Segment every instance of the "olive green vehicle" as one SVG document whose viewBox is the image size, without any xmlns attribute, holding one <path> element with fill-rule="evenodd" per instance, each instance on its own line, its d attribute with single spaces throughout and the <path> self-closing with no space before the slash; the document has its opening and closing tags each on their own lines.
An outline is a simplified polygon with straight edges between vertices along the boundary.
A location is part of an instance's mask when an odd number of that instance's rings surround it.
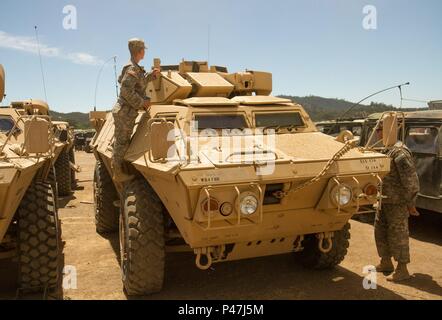
<svg viewBox="0 0 442 320">
<path fill-rule="evenodd" d="M 336 138 L 320 133 L 303 107 L 288 100 L 270 96 L 272 89 L 272 75 L 266 72 L 250 71 L 229 73 L 225 67 L 208 66 L 207 62 L 184 61 L 177 65 L 161 66 L 157 58 L 153 65 L 161 69 L 161 76 L 149 84 L 146 92 L 153 104 L 148 112 L 139 112 L 130 146 L 125 156 L 128 170 L 135 178 L 126 184 L 113 183 L 111 163 L 114 134 L 113 116 L 109 112 L 101 129 L 92 143 L 97 161 L 94 179 L 96 226 L 99 233 L 119 230 L 121 253 L 122 280 L 128 295 L 148 294 L 162 290 L 166 252 L 190 248 L 195 254 L 196 267 L 204 270 L 210 268 L 212 264 L 242 259 L 293 252 L 297 260 L 309 268 L 321 269 L 334 267 L 344 259 L 349 245 L 349 220 L 364 205 L 370 205 L 377 201 L 383 178 L 389 171 L 390 161 L 385 155 L 373 151 L 355 148 L 351 132 Z M 100 118 L 94 112 L 91 119 Z"/>
<path fill-rule="evenodd" d="M 20 109 L 10 106 L 0 107 L 0 258 L 9 258 L 18 256 L 19 280 L 19 288 L 27 290 L 36 291 L 49 289 L 59 285 L 61 277 L 61 234 L 56 205 L 56 196 L 51 185 L 49 174 L 51 170 L 54 144 L 54 138 L 51 131 L 51 123 L 48 116 L 33 114 L 34 115 L 23 114 Z M 4 70 L 0 64 L 0 102 L 4 95 Z"/>
<path fill-rule="evenodd" d="M 438 103 L 442 107 L 442 101 L 429 102 L 430 110 L 407 112 L 403 116 L 404 121 L 403 130 L 398 130 L 398 138 L 403 141 L 413 154 L 417 172 L 419 177 L 420 189 L 416 203 L 416 207 L 442 213 L 442 110 L 432 107 Z M 369 116 L 365 121 L 361 138 L 361 143 L 364 144 L 370 143 L 370 137 L 381 114 L 376 113 Z"/>
<path fill-rule="evenodd" d="M 74 141 L 73 131 L 68 122 L 62 121 L 51 121 L 54 141 L 52 161 L 53 169 L 49 174 L 54 176 L 52 180 L 56 182 L 53 186 L 58 196 L 66 196 L 70 195 L 75 186 L 76 179 L 75 174 L 80 170 L 75 164 Z M 36 115 L 34 114 L 49 116 L 49 107 L 47 103 L 40 100 L 30 99 L 28 100 L 16 101 L 11 103 L 12 107 L 18 110 L 19 113 L 23 115 Z"/>
<path fill-rule="evenodd" d="M 364 123 L 364 119 L 341 119 L 337 120 L 333 120 L 316 122 L 316 126 L 319 131 L 326 134 L 336 137 L 342 132 L 347 130 L 351 132 L 356 139 L 357 139 L 359 144 L 360 136 L 362 132 L 362 128 Z"/>
</svg>

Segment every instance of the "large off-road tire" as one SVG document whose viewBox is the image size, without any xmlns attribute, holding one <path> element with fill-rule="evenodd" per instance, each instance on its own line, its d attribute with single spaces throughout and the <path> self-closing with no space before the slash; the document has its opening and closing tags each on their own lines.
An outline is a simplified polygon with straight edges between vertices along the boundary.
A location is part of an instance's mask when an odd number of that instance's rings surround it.
<svg viewBox="0 0 442 320">
<path fill-rule="evenodd" d="M 76 176 L 76 172 L 74 169 L 70 168 L 71 178 L 71 190 L 75 190 L 75 189 L 77 186 Z M 72 146 L 69 150 L 69 159 L 71 163 L 75 164 L 75 156 L 74 149 Z"/>
<path fill-rule="evenodd" d="M 119 221 L 119 209 L 112 204 L 119 198 L 112 180 L 104 164 L 99 160 L 97 160 L 94 173 L 94 200 L 95 218 L 96 232 L 103 234 L 118 231 Z"/>
<path fill-rule="evenodd" d="M 60 263 L 61 251 L 61 230 L 53 195 L 52 188 L 49 183 L 35 182 L 28 189 L 18 208 L 18 242 L 19 264 L 19 282 L 21 288 L 30 291 L 39 291 L 49 288 L 55 288 L 59 283 L 61 275 L 61 267 Z"/>
<path fill-rule="evenodd" d="M 349 247 L 350 231 L 349 233 L 350 225 L 348 222 L 341 230 L 334 232 L 332 248 L 330 252 L 326 253 L 321 252 L 318 247 L 318 240 L 315 235 L 309 235 L 305 237 L 302 244 L 304 248 L 304 250 L 295 254 L 296 259 L 304 266 L 308 268 L 319 269 L 331 269 L 343 261 L 347 253 L 347 248 Z"/>
<path fill-rule="evenodd" d="M 158 292 L 162 289 L 164 276 L 165 255 L 164 224 L 163 208 L 160 200 L 154 191 L 147 182 L 141 179 L 132 180 L 125 188 L 124 193 L 124 204 L 121 211 L 120 222 L 120 242 L 121 258 L 122 278 L 125 290 L 128 295 L 146 295 Z"/>
<path fill-rule="evenodd" d="M 58 184 L 58 196 L 66 196 L 70 195 L 71 191 L 71 172 L 69 154 L 65 149 L 60 154 L 55 164 L 55 168 L 56 176 Z"/>
<path fill-rule="evenodd" d="M 54 165 L 52 166 L 49 171 L 46 181 L 51 185 L 53 193 L 54 199 L 55 204 L 58 211 L 58 186 L 56 174 Z"/>
</svg>

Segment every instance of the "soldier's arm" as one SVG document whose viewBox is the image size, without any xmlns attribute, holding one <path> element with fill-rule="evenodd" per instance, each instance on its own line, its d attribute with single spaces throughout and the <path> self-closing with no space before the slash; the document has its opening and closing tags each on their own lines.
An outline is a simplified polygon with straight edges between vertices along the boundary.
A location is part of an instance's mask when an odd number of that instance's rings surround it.
<svg viewBox="0 0 442 320">
<path fill-rule="evenodd" d="M 135 86 L 138 80 L 138 76 L 136 71 L 131 66 L 126 72 L 121 82 L 120 96 L 130 104 L 133 108 L 138 110 L 144 108 L 144 104 L 145 102 L 144 97 L 140 96 L 135 90 Z"/>
<path fill-rule="evenodd" d="M 411 156 L 405 153 L 407 151 L 402 151 L 394 160 L 396 165 L 401 182 L 402 186 L 407 190 L 407 194 L 403 195 L 409 201 L 407 205 L 410 207 L 414 207 L 416 202 L 417 195 L 419 191 L 419 181 L 415 166 L 411 157 Z"/>
</svg>

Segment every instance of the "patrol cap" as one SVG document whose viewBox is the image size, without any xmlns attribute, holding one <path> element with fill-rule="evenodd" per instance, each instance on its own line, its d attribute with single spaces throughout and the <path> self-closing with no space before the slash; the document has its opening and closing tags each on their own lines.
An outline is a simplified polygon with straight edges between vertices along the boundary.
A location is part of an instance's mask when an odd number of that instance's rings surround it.
<svg viewBox="0 0 442 320">
<path fill-rule="evenodd" d="M 135 53 L 143 49 L 147 49 L 147 47 L 145 45 L 144 40 L 143 40 L 139 38 L 131 38 L 133 39 L 129 39 L 128 44 L 129 52 L 130 50 L 131 54 Z"/>
</svg>

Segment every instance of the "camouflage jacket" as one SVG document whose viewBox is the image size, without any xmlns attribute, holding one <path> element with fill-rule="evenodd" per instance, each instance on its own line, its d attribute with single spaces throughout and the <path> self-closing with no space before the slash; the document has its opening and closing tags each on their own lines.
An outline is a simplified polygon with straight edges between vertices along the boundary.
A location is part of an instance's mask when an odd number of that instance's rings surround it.
<svg viewBox="0 0 442 320">
<path fill-rule="evenodd" d="M 419 189 L 419 182 L 418 177 L 411 152 L 402 142 L 399 142 L 390 149 L 386 151 L 387 155 L 391 158 L 391 164 L 390 173 L 386 175 L 383 181 L 383 189 L 384 203 L 393 204 L 398 204 L 410 206 L 414 206 Z"/>
<path fill-rule="evenodd" d="M 132 60 L 123 67 L 121 74 L 118 80 L 121 86 L 120 90 L 120 94 L 118 102 L 121 106 L 128 105 L 136 110 L 142 110 L 145 100 L 149 100 L 145 93 L 148 81 L 150 81 L 151 75 L 146 72 L 143 67 L 140 66 Z"/>
</svg>

